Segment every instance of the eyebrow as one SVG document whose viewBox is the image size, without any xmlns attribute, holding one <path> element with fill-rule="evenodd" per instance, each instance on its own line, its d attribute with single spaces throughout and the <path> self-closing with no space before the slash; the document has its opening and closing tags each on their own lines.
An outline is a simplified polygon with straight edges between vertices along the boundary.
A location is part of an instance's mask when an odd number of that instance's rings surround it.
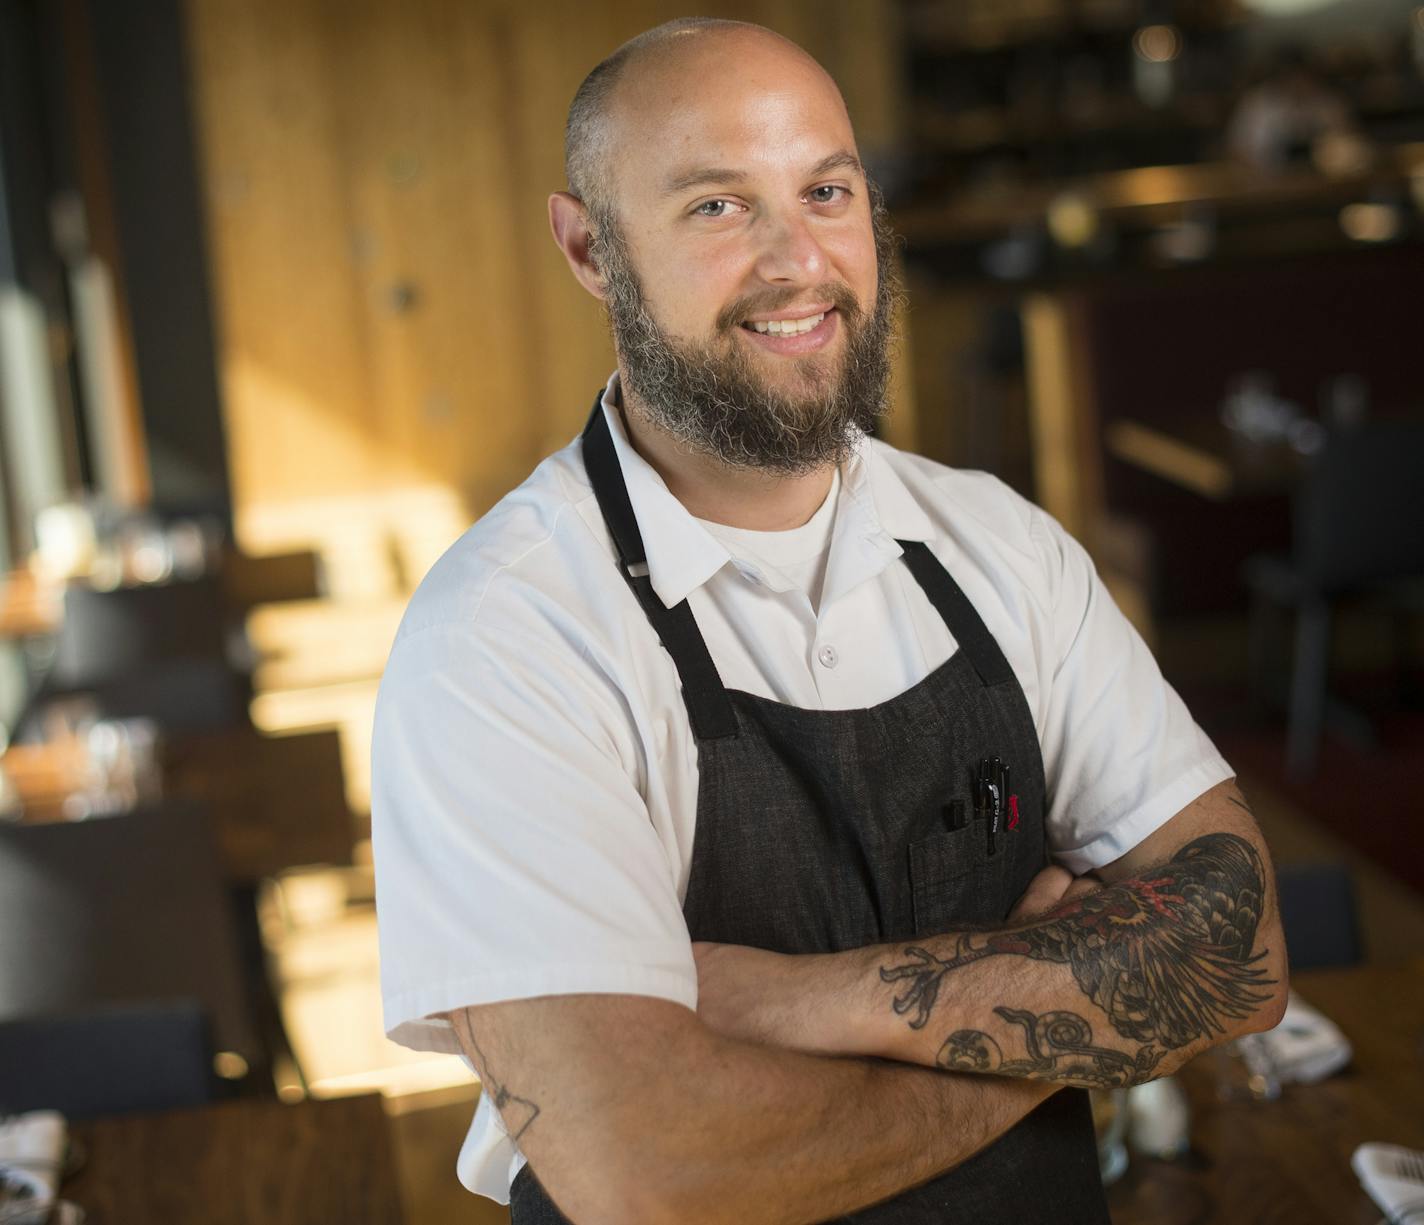
<svg viewBox="0 0 1424 1225">
<path fill-rule="evenodd" d="M 706 185 L 743 183 L 749 178 L 748 173 L 739 170 L 713 167 L 697 167 L 676 174 L 665 181 L 661 191 L 664 196 L 677 195 L 691 188 Z M 863 167 L 858 157 L 848 150 L 841 150 L 827 156 L 810 169 L 808 178 L 816 178 L 835 170 L 847 169 L 864 177 Z"/>
</svg>

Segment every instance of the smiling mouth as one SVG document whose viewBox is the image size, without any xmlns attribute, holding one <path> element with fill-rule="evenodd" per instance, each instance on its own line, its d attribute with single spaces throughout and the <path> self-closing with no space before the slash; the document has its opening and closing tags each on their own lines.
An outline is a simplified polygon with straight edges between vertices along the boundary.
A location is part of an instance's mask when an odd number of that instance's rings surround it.
<svg viewBox="0 0 1424 1225">
<path fill-rule="evenodd" d="M 740 324 L 744 330 L 768 337 L 791 337 L 800 336 L 814 331 L 838 309 L 832 306 L 824 310 L 801 318 L 774 320 L 747 320 Z"/>
<path fill-rule="evenodd" d="M 802 334 L 810 331 L 820 324 L 830 311 L 824 311 L 799 319 L 760 321 L 749 321 L 741 325 L 745 328 L 761 334 L 790 336 Z"/>
</svg>

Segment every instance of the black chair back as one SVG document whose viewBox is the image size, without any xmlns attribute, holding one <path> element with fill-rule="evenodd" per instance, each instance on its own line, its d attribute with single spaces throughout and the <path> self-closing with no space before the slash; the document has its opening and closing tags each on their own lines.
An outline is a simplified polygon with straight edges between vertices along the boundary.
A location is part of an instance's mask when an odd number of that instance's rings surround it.
<svg viewBox="0 0 1424 1225">
<path fill-rule="evenodd" d="M 1362 956 L 1354 890 L 1348 869 L 1340 864 L 1282 864 L 1277 871 L 1278 899 L 1291 970 L 1348 966 L 1358 964 Z"/>
<path fill-rule="evenodd" d="M 64 593 L 64 611 L 49 679 L 54 688 L 69 690 L 87 689 L 122 681 L 162 664 L 225 658 L 227 613 L 220 584 L 214 575 L 199 580 L 104 590 L 71 583 Z"/>
<path fill-rule="evenodd" d="M 210 1019 L 218 1049 L 236 1051 L 252 1066 L 262 1062 L 252 1012 L 241 972 L 233 913 L 204 809 L 199 805 L 167 803 L 162 807 L 76 823 L 0 825 L 0 1021 L 88 1010 L 106 1004 L 181 997 L 198 999 Z"/>
<path fill-rule="evenodd" d="M 1424 575 L 1424 425 L 1424 421 L 1383 421 L 1331 434 L 1298 495 L 1295 518 L 1295 564 L 1313 590 L 1328 592 Z"/>
<path fill-rule="evenodd" d="M 54 1108 L 71 1120 L 125 1112 L 199 1106 L 214 1099 L 213 1051 L 206 1019 L 198 1000 L 183 999 L 104 1007 L 86 1011 L 0 1022 L 0 1114 Z"/>
<path fill-rule="evenodd" d="M 102 591 L 75 583 L 65 590 L 63 618 L 56 637 L 54 657 L 30 702 L 31 711 L 38 711 L 52 698 L 80 692 L 91 696 L 100 715 L 107 718 L 149 717 L 170 733 L 195 733 L 243 725 L 251 695 L 250 677 L 233 667 L 227 656 L 232 614 L 217 576 L 210 575 L 194 580 Z"/>
</svg>

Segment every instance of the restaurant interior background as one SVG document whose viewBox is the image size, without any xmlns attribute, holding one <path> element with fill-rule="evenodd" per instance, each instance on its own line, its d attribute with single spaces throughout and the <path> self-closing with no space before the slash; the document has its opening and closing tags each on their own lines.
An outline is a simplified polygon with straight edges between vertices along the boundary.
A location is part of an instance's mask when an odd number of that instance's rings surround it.
<svg viewBox="0 0 1424 1225">
<path fill-rule="evenodd" d="M 562 124 L 571 93 L 592 64 L 630 35 L 684 11 L 663 1 L 2 0 L 0 7 L 0 824 L 0 1112 L 59 1104 L 88 1156 L 63 1193 L 102 1220 L 502 1220 L 454 1184 L 453 1160 L 478 1089 L 457 1060 L 396 1049 L 381 1036 L 369 846 L 368 740 L 377 682 L 405 600 L 431 563 L 467 525 L 576 432 L 613 359 L 603 322 L 547 236 L 544 200 L 562 181 Z M 885 437 L 949 464 L 986 469 L 1044 505 L 1087 544 L 1111 590 L 1240 775 L 1280 862 L 1297 969 L 1356 1045 L 1355 1072 L 1232 1112 L 1191 1082 L 1196 1165 L 1134 1159 L 1112 1194 L 1116 1220 L 1258 1220 L 1262 1178 L 1293 1221 L 1373 1220 L 1346 1160 L 1361 1138 L 1423 1145 L 1424 978 L 1424 687 L 1424 444 L 1424 6 L 1404 0 L 745 0 L 703 10 L 766 24 L 803 44 L 835 74 L 901 234 L 910 301 Z M 261 1196 L 182 1213 L 237 1154 Z M 1375 1047 L 1386 1010 L 1401 1057 Z"/>
</svg>

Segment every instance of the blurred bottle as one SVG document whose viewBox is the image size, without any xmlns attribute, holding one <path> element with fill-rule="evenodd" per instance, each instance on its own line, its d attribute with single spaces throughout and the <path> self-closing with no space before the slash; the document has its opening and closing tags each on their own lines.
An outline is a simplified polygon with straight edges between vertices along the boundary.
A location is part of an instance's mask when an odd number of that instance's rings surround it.
<svg viewBox="0 0 1424 1225">
<path fill-rule="evenodd" d="M 1101 1180 L 1104 1186 L 1110 1185 L 1122 1176 L 1128 1167 L 1129 1158 L 1125 1140 L 1129 1123 L 1128 1092 L 1125 1088 L 1107 1090 L 1094 1090 L 1089 1092 L 1098 1152 Z"/>
<path fill-rule="evenodd" d="M 1128 1092 L 1128 1142 L 1133 1150 L 1142 1155 L 1162 1159 L 1174 1159 L 1185 1155 L 1190 1147 L 1190 1111 L 1185 1093 L 1175 1078 L 1168 1076 L 1131 1088 Z"/>
<path fill-rule="evenodd" d="M 1224 1102 L 1263 1102 L 1276 1100 L 1281 1095 L 1281 1081 L 1269 1048 L 1258 1034 L 1249 1034 L 1213 1049 L 1209 1054 L 1215 1073 L 1217 1097 Z"/>
</svg>

